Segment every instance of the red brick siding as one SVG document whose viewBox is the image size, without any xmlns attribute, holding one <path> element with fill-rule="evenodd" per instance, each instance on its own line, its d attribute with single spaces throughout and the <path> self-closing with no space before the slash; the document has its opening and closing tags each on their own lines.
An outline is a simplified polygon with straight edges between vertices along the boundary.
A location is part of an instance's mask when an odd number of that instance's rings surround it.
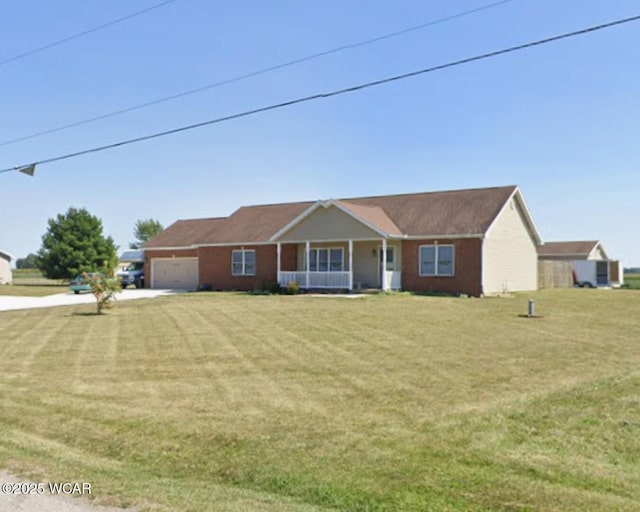
<svg viewBox="0 0 640 512">
<path fill-rule="evenodd" d="M 201 285 L 208 284 L 215 290 L 251 290 L 265 281 L 277 281 L 277 249 L 275 245 L 265 245 L 255 246 L 245 245 L 243 246 L 205 247 L 198 248 L 199 268 L 199 281 Z M 256 251 L 256 276 L 233 276 L 231 264 L 233 250 L 243 249 Z M 281 252 L 281 270 L 295 270 L 296 260 L 296 245 L 283 245 Z"/>
<path fill-rule="evenodd" d="M 174 258 L 187 257 L 197 257 L 197 249 L 182 249 L 178 250 L 145 250 L 145 260 L 144 269 L 145 279 L 144 288 L 151 288 L 151 260 L 154 258 L 169 258 L 176 257 Z"/>
<path fill-rule="evenodd" d="M 474 238 L 467 239 L 433 239 L 402 241 L 402 288 L 407 291 L 426 292 L 461 293 L 479 297 L 482 293 L 482 264 L 481 260 L 482 248 L 482 240 Z M 419 245 L 432 245 L 436 243 L 443 245 L 454 245 L 454 259 L 455 263 L 454 276 L 449 277 L 441 276 L 428 277 L 419 275 Z"/>
<path fill-rule="evenodd" d="M 281 247 L 281 271 L 297 271 L 297 244 L 283 244 Z"/>
</svg>

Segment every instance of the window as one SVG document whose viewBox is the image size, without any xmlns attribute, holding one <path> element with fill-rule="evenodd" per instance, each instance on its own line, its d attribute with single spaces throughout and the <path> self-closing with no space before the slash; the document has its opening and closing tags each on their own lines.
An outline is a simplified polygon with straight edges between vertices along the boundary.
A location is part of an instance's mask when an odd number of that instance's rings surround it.
<svg viewBox="0 0 640 512">
<path fill-rule="evenodd" d="M 343 248 L 316 248 L 314 249 L 310 249 L 309 258 L 309 270 L 314 272 L 343 271 Z"/>
<path fill-rule="evenodd" d="M 424 245 L 419 248 L 420 267 L 418 273 L 422 276 L 454 276 L 454 245 Z"/>
<path fill-rule="evenodd" d="M 254 276 L 256 263 L 255 250 L 232 250 L 232 275 L 237 276 Z"/>
</svg>

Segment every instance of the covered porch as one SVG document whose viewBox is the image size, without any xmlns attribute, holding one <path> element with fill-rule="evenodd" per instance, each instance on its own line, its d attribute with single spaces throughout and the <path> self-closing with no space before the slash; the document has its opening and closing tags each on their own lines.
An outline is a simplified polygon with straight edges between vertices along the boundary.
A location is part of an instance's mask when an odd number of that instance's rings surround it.
<svg viewBox="0 0 640 512">
<path fill-rule="evenodd" d="M 317 201 L 270 239 L 277 244 L 277 280 L 283 288 L 293 281 L 302 289 L 319 289 L 352 290 L 371 288 L 386 290 L 401 289 L 401 233 L 381 208 L 353 204 L 343 201 Z M 287 246 L 286 255 L 283 261 L 283 245 Z M 290 250 L 293 244 L 295 251 Z"/>
<path fill-rule="evenodd" d="M 309 241 L 294 244 L 296 251 L 295 264 L 289 259 L 283 262 L 282 254 L 283 242 L 277 242 L 277 279 L 282 288 L 295 281 L 301 289 L 323 289 L 346 290 L 379 289 L 384 291 L 401 289 L 401 276 L 400 260 L 401 243 L 388 243 L 387 239 L 373 240 L 351 240 L 321 241 L 315 242 Z"/>
</svg>

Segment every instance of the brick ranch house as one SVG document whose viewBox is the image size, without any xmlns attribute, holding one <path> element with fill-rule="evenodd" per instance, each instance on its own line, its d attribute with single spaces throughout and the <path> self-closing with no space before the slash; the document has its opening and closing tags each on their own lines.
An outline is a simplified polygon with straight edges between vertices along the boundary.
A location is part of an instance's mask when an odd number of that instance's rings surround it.
<svg viewBox="0 0 640 512">
<path fill-rule="evenodd" d="M 179 220 L 144 245 L 146 285 L 155 288 L 194 288 L 207 285 L 216 290 L 250 290 L 266 281 L 277 281 L 283 286 L 294 280 L 304 289 L 335 289 L 352 290 L 366 288 L 428 292 L 462 293 L 477 296 L 508 291 L 537 289 L 537 249 L 542 241 L 518 186 L 501 187 L 251 206 L 241 207 L 229 217 Z"/>
</svg>

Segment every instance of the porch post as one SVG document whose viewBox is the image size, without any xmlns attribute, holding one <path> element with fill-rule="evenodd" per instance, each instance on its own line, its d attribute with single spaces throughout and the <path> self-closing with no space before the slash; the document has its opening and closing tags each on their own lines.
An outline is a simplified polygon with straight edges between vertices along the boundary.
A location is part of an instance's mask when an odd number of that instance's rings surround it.
<svg viewBox="0 0 640 512">
<path fill-rule="evenodd" d="M 386 292 L 388 288 L 387 285 L 386 277 L 387 255 L 387 243 L 386 238 L 382 238 L 382 263 L 381 268 L 382 290 Z"/>
<path fill-rule="evenodd" d="M 353 270 L 353 240 L 349 239 L 348 243 L 349 259 L 349 291 L 353 290 L 353 275 L 354 277 Z"/>
<path fill-rule="evenodd" d="M 279 240 L 277 243 L 277 281 L 280 285 L 281 281 L 281 243 Z"/>
<path fill-rule="evenodd" d="M 306 288 L 309 288 L 310 278 L 310 241 L 307 240 L 306 243 Z"/>
</svg>

